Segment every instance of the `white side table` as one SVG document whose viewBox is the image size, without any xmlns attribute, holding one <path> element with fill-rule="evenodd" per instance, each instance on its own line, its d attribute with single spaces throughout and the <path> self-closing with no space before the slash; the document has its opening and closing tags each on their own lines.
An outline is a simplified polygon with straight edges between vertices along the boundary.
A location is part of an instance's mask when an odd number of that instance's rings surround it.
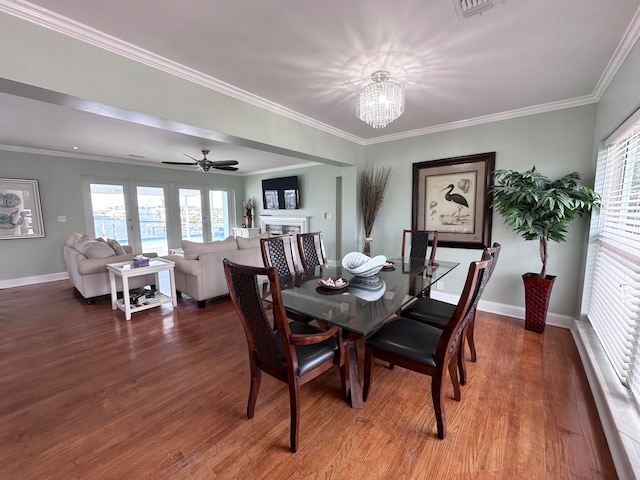
<svg viewBox="0 0 640 480">
<path fill-rule="evenodd" d="M 106 265 L 109 273 L 111 292 L 112 310 L 120 309 L 125 312 L 125 316 L 126 320 L 130 320 L 133 312 L 149 309 L 167 303 L 172 303 L 174 307 L 177 307 L 177 298 L 175 289 L 174 262 L 161 258 L 153 258 L 149 260 L 149 266 L 139 267 L 134 267 L 132 261 L 109 264 Z M 160 293 L 153 299 L 147 299 L 146 303 L 142 305 L 130 305 L 129 284 L 128 279 L 132 277 L 154 273 L 155 275 L 156 288 L 160 287 L 158 273 L 162 271 L 169 271 L 171 295 Z M 122 279 L 123 291 L 123 297 L 120 301 L 117 297 L 116 276 L 118 276 Z"/>
</svg>

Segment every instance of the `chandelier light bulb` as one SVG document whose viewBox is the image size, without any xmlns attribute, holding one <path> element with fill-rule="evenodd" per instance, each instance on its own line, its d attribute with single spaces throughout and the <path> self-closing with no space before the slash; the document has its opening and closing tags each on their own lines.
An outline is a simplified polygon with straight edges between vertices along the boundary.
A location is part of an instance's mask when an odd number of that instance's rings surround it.
<svg viewBox="0 0 640 480">
<path fill-rule="evenodd" d="M 404 93 L 404 89 L 401 83 L 395 80 L 390 79 L 389 73 L 385 71 L 376 71 L 371 78 L 371 82 L 364 86 L 360 91 L 356 108 L 356 114 L 358 118 L 375 128 L 382 128 L 386 126 L 401 115 L 404 111 L 405 100 Z"/>
</svg>

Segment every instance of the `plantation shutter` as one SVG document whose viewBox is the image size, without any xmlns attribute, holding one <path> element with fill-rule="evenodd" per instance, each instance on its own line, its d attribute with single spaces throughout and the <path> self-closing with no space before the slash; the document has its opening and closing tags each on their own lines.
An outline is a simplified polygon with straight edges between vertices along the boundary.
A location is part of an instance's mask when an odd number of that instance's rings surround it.
<svg viewBox="0 0 640 480">
<path fill-rule="evenodd" d="M 596 189 L 602 198 L 602 207 L 598 218 L 595 262 L 588 316 L 614 368 L 624 385 L 631 389 L 636 402 L 640 405 L 640 120 L 636 120 L 621 135 L 617 135 L 607 147 L 606 154 L 599 159 L 596 175 Z"/>
</svg>

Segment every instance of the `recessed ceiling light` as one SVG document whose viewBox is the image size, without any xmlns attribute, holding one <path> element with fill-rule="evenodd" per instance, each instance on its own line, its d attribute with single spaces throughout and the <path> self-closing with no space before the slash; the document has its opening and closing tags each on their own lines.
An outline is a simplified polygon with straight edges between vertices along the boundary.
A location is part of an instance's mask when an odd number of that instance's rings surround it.
<svg viewBox="0 0 640 480">
<path fill-rule="evenodd" d="M 75 150 L 79 150 L 79 147 L 77 146 L 73 146 L 72 149 Z"/>
</svg>

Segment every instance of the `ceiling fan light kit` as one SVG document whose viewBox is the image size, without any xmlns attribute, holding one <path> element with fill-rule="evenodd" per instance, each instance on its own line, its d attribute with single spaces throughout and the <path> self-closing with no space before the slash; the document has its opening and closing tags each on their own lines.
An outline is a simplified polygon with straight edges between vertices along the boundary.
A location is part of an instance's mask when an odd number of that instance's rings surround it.
<svg viewBox="0 0 640 480">
<path fill-rule="evenodd" d="M 397 118 L 404 112 L 405 102 L 404 87 L 399 81 L 390 78 L 389 73 L 381 70 L 374 73 L 371 78 L 371 83 L 367 84 L 360 90 L 356 107 L 356 114 L 358 118 L 375 128 L 383 128 Z"/>
<path fill-rule="evenodd" d="M 183 154 L 195 161 L 193 162 L 181 162 L 163 161 L 164 164 L 179 165 L 195 165 L 203 172 L 209 172 L 210 169 L 215 169 L 229 171 L 236 171 L 239 169 L 233 165 L 238 165 L 238 161 L 234 160 L 210 161 L 206 156 L 211 151 L 204 149 L 200 151 L 203 155 L 203 159 L 198 160 L 186 154 Z"/>
</svg>

